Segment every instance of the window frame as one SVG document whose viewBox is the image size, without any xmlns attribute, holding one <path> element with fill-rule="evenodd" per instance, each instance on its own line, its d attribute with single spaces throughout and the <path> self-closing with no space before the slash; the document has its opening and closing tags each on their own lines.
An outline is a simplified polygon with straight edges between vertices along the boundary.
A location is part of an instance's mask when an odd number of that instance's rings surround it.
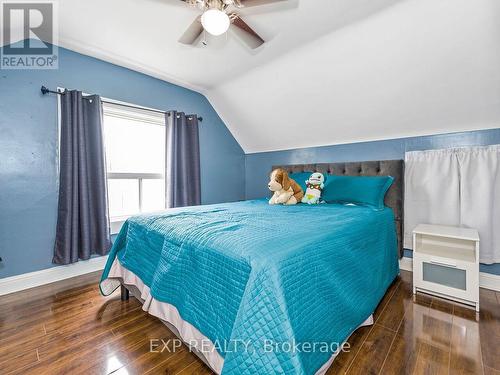
<svg viewBox="0 0 500 375">
<path fill-rule="evenodd" d="M 156 110 L 148 108 L 136 106 L 132 104 L 102 99 L 103 121 L 103 133 L 104 131 L 104 117 L 109 116 L 151 124 L 165 127 L 165 115 Z M 142 207 L 143 203 L 143 180 L 152 180 L 165 179 L 165 173 L 145 173 L 139 172 L 135 173 L 125 172 L 108 172 L 106 167 L 106 180 L 118 180 L 122 179 L 137 180 L 138 184 L 139 204 L 139 212 L 133 214 L 117 216 L 109 216 L 110 224 L 111 234 L 117 234 L 120 230 L 124 222 L 131 216 L 150 213 L 156 211 L 143 211 Z M 163 205 L 166 210 L 166 198 Z"/>
<path fill-rule="evenodd" d="M 137 180 L 138 182 L 138 190 L 139 198 L 138 196 L 139 208 L 139 213 L 147 213 L 151 211 L 142 211 L 143 195 L 143 181 L 146 180 L 164 179 L 166 175 L 157 173 L 126 173 L 106 172 L 107 180 L 118 180 L 122 179 Z M 129 217 L 136 214 L 132 214 L 130 215 L 114 216 L 113 219 L 110 215 L 110 221 L 112 221 L 116 218 L 122 218 L 126 216 Z"/>
</svg>

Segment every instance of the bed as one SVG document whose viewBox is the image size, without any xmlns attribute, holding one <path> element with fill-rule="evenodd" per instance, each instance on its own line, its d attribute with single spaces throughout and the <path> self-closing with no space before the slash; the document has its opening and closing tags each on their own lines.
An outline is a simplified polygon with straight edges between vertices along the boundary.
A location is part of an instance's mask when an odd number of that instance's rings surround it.
<svg viewBox="0 0 500 375">
<path fill-rule="evenodd" d="M 395 180 L 386 197 L 386 208 L 378 210 L 367 207 L 335 204 L 283 206 L 269 206 L 266 199 L 167 210 L 161 213 L 132 217 L 125 223 L 113 246 L 100 284 L 102 293 L 107 295 L 124 283 L 143 303 L 143 309 L 165 321 L 217 374 L 322 374 L 327 370 L 341 346 L 355 329 L 371 322 L 373 311 L 398 273 L 398 247 L 400 254 L 402 206 L 403 162 L 397 161 L 280 166 L 290 172 L 318 171 L 333 174 L 360 175 L 392 175 Z"/>
</svg>

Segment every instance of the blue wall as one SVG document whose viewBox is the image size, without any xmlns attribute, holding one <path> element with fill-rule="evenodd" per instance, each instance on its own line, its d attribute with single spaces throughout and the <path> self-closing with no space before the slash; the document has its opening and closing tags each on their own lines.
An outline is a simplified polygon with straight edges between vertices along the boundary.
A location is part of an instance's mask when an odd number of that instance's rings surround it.
<svg viewBox="0 0 500 375">
<path fill-rule="evenodd" d="M 246 154 L 246 199 L 250 199 L 269 196 L 269 192 L 267 188 L 268 178 L 272 165 L 302 164 L 310 163 L 379 160 L 404 159 L 404 152 L 409 151 L 435 149 L 464 146 L 500 144 L 500 129 L 465 132 L 439 135 L 354 143 L 350 144 L 308 148 L 250 154 Z M 500 264 L 493 265 L 481 265 L 481 271 L 500 275 Z"/>
<path fill-rule="evenodd" d="M 51 267 L 52 250 L 55 233 L 57 202 L 56 148 L 57 144 L 57 101 L 54 95 L 43 97 L 39 91 L 42 84 L 50 88 L 63 87 L 81 90 L 88 93 L 96 93 L 109 98 L 166 110 L 172 109 L 197 114 L 204 118 L 200 126 L 200 141 L 202 184 L 202 204 L 244 199 L 244 182 L 240 177 L 244 167 L 244 153 L 205 97 L 199 93 L 99 60 L 59 48 L 59 70 L 0 70 L 0 256 L 4 259 L 0 266 L 0 278 Z"/>
<path fill-rule="evenodd" d="M 120 67 L 86 56 L 60 48 L 59 69 L 54 71 L 12 71 L 0 70 L 0 254 L 3 258 L 0 268 L 0 278 L 51 267 L 51 263 L 57 208 L 57 177 L 56 164 L 57 136 L 56 99 L 54 95 L 43 97 L 38 89 L 43 84 L 51 88 L 60 87 L 74 88 L 90 93 L 96 93 L 106 97 L 161 109 L 174 109 L 197 114 L 205 118 L 200 127 L 200 139 L 202 171 L 202 204 L 212 203 L 268 196 L 267 183 L 268 174 L 273 164 L 290 164 L 324 162 L 394 159 L 403 158 L 405 151 L 500 143 L 500 129 L 379 141 L 251 154 L 244 155 L 242 150 L 204 96 L 196 92 Z M 481 266 L 483 271 L 500 274 L 500 264 L 489 266 Z M 244 169 L 246 174 L 244 181 L 239 177 Z"/>
</svg>

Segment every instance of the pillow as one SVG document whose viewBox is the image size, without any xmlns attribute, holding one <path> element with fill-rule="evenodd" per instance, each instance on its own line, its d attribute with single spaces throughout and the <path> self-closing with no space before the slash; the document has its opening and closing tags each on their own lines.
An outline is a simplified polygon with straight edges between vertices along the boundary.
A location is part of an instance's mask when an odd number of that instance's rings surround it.
<svg viewBox="0 0 500 375">
<path fill-rule="evenodd" d="M 291 173 L 290 172 L 289 177 L 293 179 L 299 184 L 303 191 L 304 192 L 305 192 L 307 188 L 306 186 L 306 182 L 313 172 L 298 172 L 296 173 Z M 326 179 L 326 174 L 325 177 Z"/>
<path fill-rule="evenodd" d="M 328 203 L 351 203 L 371 206 L 378 209 L 383 209 L 385 195 L 394 180 L 392 176 L 344 176 L 328 175 L 327 183 L 324 188 L 322 198 Z"/>
</svg>

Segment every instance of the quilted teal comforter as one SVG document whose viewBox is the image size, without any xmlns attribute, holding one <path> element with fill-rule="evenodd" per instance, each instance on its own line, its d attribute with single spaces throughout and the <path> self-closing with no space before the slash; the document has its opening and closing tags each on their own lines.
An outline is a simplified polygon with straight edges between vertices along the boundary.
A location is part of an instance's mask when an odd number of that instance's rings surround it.
<svg viewBox="0 0 500 375">
<path fill-rule="evenodd" d="M 107 276 L 115 257 L 146 284 L 155 299 L 175 305 L 184 319 L 196 327 L 215 344 L 224 360 L 222 374 L 313 374 L 329 359 L 336 347 L 346 340 L 350 333 L 372 314 L 387 288 L 399 272 L 394 219 L 391 209 L 376 210 L 366 207 L 331 204 L 284 206 L 270 206 L 264 199 L 241 202 L 173 209 L 161 213 L 132 217 L 125 223 L 114 244 L 101 280 L 101 292 L 110 294 Z"/>
</svg>

